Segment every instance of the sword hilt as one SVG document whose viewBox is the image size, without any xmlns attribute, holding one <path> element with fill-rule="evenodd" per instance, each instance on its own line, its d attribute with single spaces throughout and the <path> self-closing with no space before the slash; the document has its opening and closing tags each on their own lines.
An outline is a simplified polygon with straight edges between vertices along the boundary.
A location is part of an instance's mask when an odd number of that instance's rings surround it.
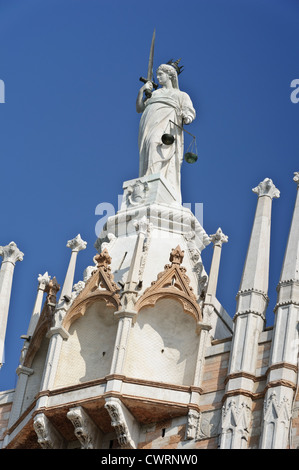
<svg viewBox="0 0 299 470">
<path fill-rule="evenodd" d="M 147 78 L 142 77 L 141 76 L 139 80 L 144 83 L 147 83 L 149 81 L 152 83 L 154 89 L 157 89 L 158 88 L 158 84 L 157 84 L 151 80 L 145 79 Z M 147 98 L 149 98 L 153 95 L 152 94 L 149 90 L 145 90 L 145 94 Z"/>
</svg>

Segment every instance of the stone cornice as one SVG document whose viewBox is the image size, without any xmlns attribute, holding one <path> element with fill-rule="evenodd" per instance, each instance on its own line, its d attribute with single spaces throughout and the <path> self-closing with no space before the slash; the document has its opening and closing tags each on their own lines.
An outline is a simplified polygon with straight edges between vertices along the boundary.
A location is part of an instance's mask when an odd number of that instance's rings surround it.
<svg viewBox="0 0 299 470">
<path fill-rule="evenodd" d="M 276 311 L 279 307 L 289 306 L 287 305 L 292 305 L 299 306 L 299 301 L 296 301 L 292 299 L 290 299 L 280 302 L 278 302 L 273 309 L 275 313 Z"/>
<path fill-rule="evenodd" d="M 243 315 L 254 314 L 259 316 L 264 320 L 265 320 L 265 316 L 264 313 L 262 313 L 256 310 L 251 309 L 247 309 L 245 310 L 241 310 L 236 313 L 233 318 L 234 323 L 238 317 Z"/>
<path fill-rule="evenodd" d="M 271 372 L 270 371 L 282 368 L 291 370 L 297 373 L 298 369 L 298 366 L 290 363 L 284 362 L 278 362 L 280 363 L 276 363 L 269 366 L 266 372 L 266 376 L 267 375 Z"/>
<path fill-rule="evenodd" d="M 279 281 L 279 282 L 276 289 L 278 290 L 280 288 L 284 286 L 295 285 L 299 286 L 299 279 L 291 278 L 293 279 L 283 280 Z"/>
<path fill-rule="evenodd" d="M 241 371 L 239 372 L 228 374 L 224 382 L 226 385 L 230 379 L 231 380 L 238 378 L 244 378 L 254 381 L 252 382 L 257 382 L 261 381 L 266 380 L 266 375 L 258 376 L 256 376 L 252 374 L 245 372 Z"/>
<path fill-rule="evenodd" d="M 257 294 L 262 296 L 268 304 L 269 300 L 268 294 L 263 291 L 255 288 L 247 288 L 249 289 L 244 289 L 240 290 L 237 292 L 236 299 L 241 296 L 243 295 L 247 295 L 251 293 Z"/>
<path fill-rule="evenodd" d="M 283 386 L 284 387 L 290 388 L 296 391 L 297 387 L 293 382 L 282 379 L 278 379 L 280 380 L 268 382 L 267 385 L 266 385 L 264 393 L 270 388 L 279 387 Z"/>
</svg>

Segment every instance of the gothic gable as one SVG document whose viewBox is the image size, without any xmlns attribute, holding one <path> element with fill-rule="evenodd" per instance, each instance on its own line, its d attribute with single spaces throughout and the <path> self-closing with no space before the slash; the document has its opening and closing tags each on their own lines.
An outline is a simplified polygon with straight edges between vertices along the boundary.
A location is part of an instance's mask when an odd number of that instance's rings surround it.
<svg viewBox="0 0 299 470">
<path fill-rule="evenodd" d="M 137 311 L 146 306 L 154 306 L 159 299 L 168 297 L 177 300 L 182 304 L 184 312 L 193 316 L 197 322 L 202 321 L 202 313 L 192 288 L 190 285 L 190 281 L 186 273 L 186 268 L 181 265 L 184 255 L 184 251 L 181 250 L 180 246 L 178 246 L 171 251 L 170 258 L 171 263 L 164 266 L 164 271 L 158 274 L 157 280 L 152 282 L 151 285 L 138 300 L 135 307 Z"/>
<path fill-rule="evenodd" d="M 84 289 L 80 292 L 78 296 L 74 301 L 67 313 L 63 321 L 62 325 L 67 331 L 71 324 L 78 318 L 84 315 L 88 306 L 100 300 L 105 300 L 107 306 L 113 306 L 117 311 L 121 305 L 119 291 L 120 289 L 114 281 L 110 266 L 111 262 L 111 258 L 106 248 L 101 253 L 95 256 L 94 260 L 97 264 L 97 269 L 92 274 L 90 278 L 87 282 Z"/>
</svg>

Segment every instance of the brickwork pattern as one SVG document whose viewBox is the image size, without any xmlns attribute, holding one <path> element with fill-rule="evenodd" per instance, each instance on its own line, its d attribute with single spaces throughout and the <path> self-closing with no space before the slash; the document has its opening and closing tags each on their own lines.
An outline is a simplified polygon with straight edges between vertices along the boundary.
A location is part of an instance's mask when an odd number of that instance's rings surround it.
<svg viewBox="0 0 299 470">
<path fill-rule="evenodd" d="M 2 447 L 2 443 L 4 435 L 5 432 L 8 426 L 8 422 L 11 409 L 12 405 L 12 403 L 5 403 L 7 404 L 0 405 L 0 448 Z"/>
</svg>

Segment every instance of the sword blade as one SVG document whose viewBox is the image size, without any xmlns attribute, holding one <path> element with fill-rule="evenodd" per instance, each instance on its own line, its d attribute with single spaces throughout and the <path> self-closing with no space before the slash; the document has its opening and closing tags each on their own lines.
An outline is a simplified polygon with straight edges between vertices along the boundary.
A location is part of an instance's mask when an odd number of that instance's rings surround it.
<svg viewBox="0 0 299 470">
<path fill-rule="evenodd" d="M 153 81 L 153 64 L 154 54 L 155 36 L 155 28 L 154 30 L 151 45 L 149 58 L 148 69 L 147 78 L 149 81 Z"/>
</svg>

